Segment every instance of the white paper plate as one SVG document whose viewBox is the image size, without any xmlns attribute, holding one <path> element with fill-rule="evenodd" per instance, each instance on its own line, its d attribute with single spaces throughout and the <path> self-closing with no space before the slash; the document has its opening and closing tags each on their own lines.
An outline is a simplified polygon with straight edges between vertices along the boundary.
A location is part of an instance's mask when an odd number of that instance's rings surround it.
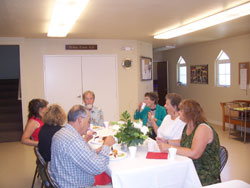
<svg viewBox="0 0 250 188">
<path fill-rule="evenodd" d="M 122 151 L 119 151 L 118 149 L 118 153 L 116 157 L 114 156 L 112 150 L 111 153 L 109 154 L 110 160 L 110 161 L 114 161 L 123 159 L 127 157 L 127 153 Z"/>
<path fill-rule="evenodd" d="M 105 128 L 101 126 L 91 125 L 91 130 L 96 131 L 104 129 Z"/>
<path fill-rule="evenodd" d="M 98 138 L 93 139 L 95 138 L 91 139 L 90 143 L 92 144 L 101 145 L 103 144 L 103 142 L 102 137 L 98 137 Z"/>
</svg>

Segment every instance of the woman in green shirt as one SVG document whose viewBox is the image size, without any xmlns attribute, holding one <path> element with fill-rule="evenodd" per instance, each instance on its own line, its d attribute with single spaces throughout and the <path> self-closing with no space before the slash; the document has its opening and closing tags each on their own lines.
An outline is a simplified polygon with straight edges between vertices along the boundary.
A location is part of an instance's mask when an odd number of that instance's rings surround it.
<svg viewBox="0 0 250 188">
<path fill-rule="evenodd" d="M 141 109 L 142 105 L 142 101 L 139 105 L 136 111 L 135 110 L 134 118 L 135 120 L 140 119 L 143 121 L 143 125 L 147 125 L 148 127 L 152 127 L 152 121 L 155 121 L 158 127 L 160 126 L 163 120 L 166 115 L 166 111 L 164 107 L 157 104 L 159 99 L 158 96 L 155 92 L 149 92 L 144 94 L 144 102 L 146 105 L 144 109 Z M 153 129 L 152 132 L 149 136 L 155 140 L 156 134 Z"/>
<path fill-rule="evenodd" d="M 220 182 L 220 162 L 219 151 L 220 145 L 219 138 L 216 132 L 211 125 L 209 125 L 206 121 L 203 110 L 198 102 L 191 99 L 187 99 L 182 101 L 179 107 L 180 109 L 180 119 L 187 123 L 183 131 L 182 136 L 180 143 L 171 143 L 171 140 L 167 143 L 158 143 L 160 150 L 164 152 L 168 152 L 168 148 L 173 147 L 177 148 L 177 154 L 189 157 L 193 160 L 197 173 L 203 186 L 212 184 Z"/>
</svg>

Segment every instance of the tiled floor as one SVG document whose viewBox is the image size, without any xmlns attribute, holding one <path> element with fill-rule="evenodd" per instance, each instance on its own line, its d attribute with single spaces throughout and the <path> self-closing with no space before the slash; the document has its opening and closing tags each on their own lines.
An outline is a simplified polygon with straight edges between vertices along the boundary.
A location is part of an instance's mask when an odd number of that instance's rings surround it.
<svg viewBox="0 0 250 188">
<path fill-rule="evenodd" d="M 33 151 L 33 147 L 23 145 L 19 142 L 14 142 L 10 143 L 0 143 L 0 188 L 27 188 L 31 186 L 32 180 L 34 174 L 35 168 L 35 156 Z M 245 144 L 239 141 L 232 139 L 228 138 L 228 131 L 223 132 L 219 126 L 215 126 L 220 138 L 221 145 L 225 146 L 229 152 L 229 159 L 221 175 L 222 181 L 226 181 L 235 179 L 239 179 L 245 181 L 250 184 L 250 166 L 249 162 L 250 152 L 250 142 Z M 40 187 L 40 183 L 38 180 L 35 187 Z"/>
</svg>

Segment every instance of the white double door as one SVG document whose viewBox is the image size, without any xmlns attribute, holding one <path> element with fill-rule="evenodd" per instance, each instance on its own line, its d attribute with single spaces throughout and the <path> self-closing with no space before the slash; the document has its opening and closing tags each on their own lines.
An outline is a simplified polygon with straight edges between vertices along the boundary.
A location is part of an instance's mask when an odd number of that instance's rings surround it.
<svg viewBox="0 0 250 188">
<path fill-rule="evenodd" d="M 44 75 L 45 97 L 47 101 L 51 104 L 56 103 L 62 106 L 67 113 L 72 106 L 76 104 L 82 104 L 82 93 L 87 90 L 94 91 L 95 95 L 95 101 L 94 105 L 103 109 L 104 115 L 104 120 L 118 120 L 119 116 L 118 111 L 118 101 L 117 70 L 116 55 L 82 55 L 80 56 L 44 56 Z"/>
</svg>

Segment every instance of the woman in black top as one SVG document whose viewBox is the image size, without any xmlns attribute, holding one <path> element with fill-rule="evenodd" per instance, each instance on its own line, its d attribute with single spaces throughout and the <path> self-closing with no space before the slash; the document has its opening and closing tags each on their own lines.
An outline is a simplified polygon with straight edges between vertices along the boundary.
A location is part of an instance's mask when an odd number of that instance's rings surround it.
<svg viewBox="0 0 250 188">
<path fill-rule="evenodd" d="M 66 115 L 63 109 L 59 105 L 55 104 L 54 104 L 50 106 L 46 112 L 43 117 L 43 120 L 44 124 L 39 133 L 39 138 L 38 149 L 40 153 L 46 162 L 50 161 L 51 157 L 51 144 L 53 135 L 59 130 L 61 129 L 64 124 L 66 120 Z"/>
</svg>

